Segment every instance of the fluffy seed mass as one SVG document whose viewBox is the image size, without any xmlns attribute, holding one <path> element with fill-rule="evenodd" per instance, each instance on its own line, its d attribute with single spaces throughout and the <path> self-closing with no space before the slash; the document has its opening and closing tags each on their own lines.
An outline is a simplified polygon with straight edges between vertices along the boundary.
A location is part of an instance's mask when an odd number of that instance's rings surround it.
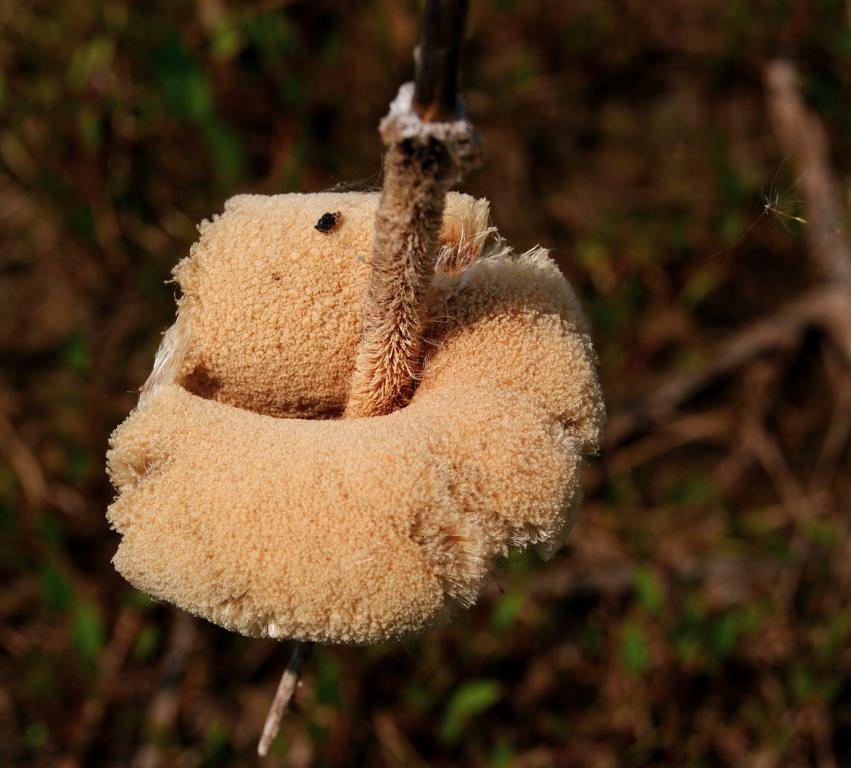
<svg viewBox="0 0 851 768">
<path fill-rule="evenodd" d="M 122 538 L 113 563 L 138 588 L 232 630 L 249 635 L 363 644 L 402 636 L 429 626 L 452 605 L 473 603 L 492 563 L 512 546 L 541 545 L 551 552 L 566 535 L 578 509 L 580 455 L 595 451 L 604 412 L 588 328 L 572 289 L 543 249 L 515 255 L 488 226 L 487 202 L 450 193 L 444 214 L 437 271 L 428 289 L 425 355 L 417 389 L 406 407 L 381 417 L 341 420 L 351 382 L 370 267 L 377 195 L 362 193 L 237 197 L 227 203 L 224 214 L 201 226 L 201 239 L 174 271 L 183 292 L 176 322 L 166 334 L 138 407 L 112 435 L 107 467 L 118 494 L 107 515 Z M 332 233 L 315 228 L 326 212 L 340 212 Z"/>
</svg>

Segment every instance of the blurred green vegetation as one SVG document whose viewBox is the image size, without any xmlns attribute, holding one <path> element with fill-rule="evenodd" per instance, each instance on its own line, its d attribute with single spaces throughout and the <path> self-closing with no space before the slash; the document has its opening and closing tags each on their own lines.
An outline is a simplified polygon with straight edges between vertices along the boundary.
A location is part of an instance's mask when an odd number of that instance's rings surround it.
<svg viewBox="0 0 851 768">
<path fill-rule="evenodd" d="M 168 273 L 197 235 L 195 226 L 238 190 L 269 193 L 377 184 L 381 149 L 375 127 L 399 84 L 409 77 L 419 11 L 417 2 L 313 3 L 283 0 L 8 2 L 0 7 L 0 742 L 3 765 L 251 765 L 254 746 L 288 649 L 276 643 L 239 638 L 153 602 L 120 580 L 109 564 L 116 542 L 102 515 L 112 495 L 102 467 L 108 434 L 131 408 L 175 307 Z M 851 765 L 849 455 L 843 448 L 824 481 L 824 434 L 837 419 L 846 375 L 832 350 L 810 335 L 801 344 L 750 366 L 690 401 L 679 431 L 661 428 L 590 463 L 584 514 L 564 551 L 545 564 L 533 552 L 510 556 L 475 608 L 421 638 L 373 648 L 323 648 L 312 659 L 296 712 L 288 716 L 268 765 L 658 766 Z M 805 78 L 805 97 L 826 122 L 834 164 L 846 189 L 851 158 L 851 6 L 838 0 L 751 2 L 515 2 L 475 2 L 465 72 L 465 93 L 490 161 L 465 187 L 491 199 L 495 223 L 518 249 L 547 244 L 576 287 L 592 321 L 611 415 L 674 373 L 703 367 L 718 341 L 795 296 L 812 277 L 801 227 L 764 208 L 800 216 L 800 184 L 778 146 L 766 113 L 763 68 L 776 55 L 793 57 Z M 772 475 L 745 437 L 756 424 L 780 451 L 782 468 Z"/>
</svg>

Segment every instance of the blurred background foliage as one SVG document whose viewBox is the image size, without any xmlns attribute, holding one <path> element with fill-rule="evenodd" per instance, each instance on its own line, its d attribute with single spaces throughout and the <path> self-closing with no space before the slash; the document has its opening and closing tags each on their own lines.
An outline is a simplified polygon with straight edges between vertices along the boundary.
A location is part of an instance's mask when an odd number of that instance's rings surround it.
<svg viewBox="0 0 851 768">
<path fill-rule="evenodd" d="M 149 600 L 122 582 L 109 565 L 117 541 L 103 517 L 112 493 L 103 471 L 107 435 L 131 408 L 175 305 L 169 272 L 195 239 L 197 222 L 219 211 L 230 194 L 376 186 L 382 151 L 375 128 L 400 83 L 409 78 L 420 4 L 396 0 L 364 2 L 5 0 L 0 6 L 0 762 L 6 765 L 250 765 L 263 717 L 288 654 L 286 645 L 238 637 Z M 839 766 L 851 764 L 851 543 L 848 516 L 851 473 L 844 443 L 826 454 L 825 433 L 848 416 L 849 373 L 824 339 L 810 333 L 698 392 L 664 421 L 604 451 L 587 469 L 585 513 L 566 548 L 546 564 L 528 552 L 506 561 L 476 607 L 422 638 L 371 648 L 320 648 L 268 765 L 659 766 Z M 840 0 L 578 0 L 474 2 L 464 77 L 469 110 L 481 133 L 489 161 L 464 187 L 492 200 L 494 220 L 518 249 L 547 244 L 580 294 L 592 320 L 612 419 L 673 376 L 711 364 L 715 344 L 796 296 L 813 279 L 803 231 L 799 179 L 778 144 L 767 113 L 763 71 L 773 56 L 792 57 L 802 73 L 807 104 L 825 121 L 834 165 L 846 192 L 851 158 L 851 6 Z"/>
</svg>

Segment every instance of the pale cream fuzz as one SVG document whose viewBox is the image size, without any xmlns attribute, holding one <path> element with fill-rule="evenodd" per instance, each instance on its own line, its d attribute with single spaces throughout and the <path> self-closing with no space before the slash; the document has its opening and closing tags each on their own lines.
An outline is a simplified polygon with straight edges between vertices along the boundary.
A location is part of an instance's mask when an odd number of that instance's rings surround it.
<svg viewBox="0 0 851 768">
<path fill-rule="evenodd" d="M 362 302 L 368 278 L 376 194 L 238 196 L 229 201 L 224 214 L 201 227 L 201 239 L 174 271 L 183 291 L 178 320 L 168 332 L 138 408 L 113 434 L 108 461 L 118 495 L 107 515 L 122 538 L 114 561 L 117 569 L 140 589 L 242 634 L 334 642 L 374 642 L 418 631 L 440 617 L 451 603 L 471 604 L 495 558 L 514 546 L 537 544 L 552 551 L 567 533 L 578 508 L 580 456 L 595 449 L 604 412 L 587 325 L 571 288 L 543 250 L 513 255 L 488 227 L 486 202 L 455 194 L 448 196 L 442 240 L 445 270 L 434 276 L 428 351 L 418 389 L 409 405 L 387 416 L 346 420 L 337 418 L 344 408 L 358 340 Z M 323 234 L 313 227 L 325 212 L 342 213 L 338 228 Z"/>
</svg>

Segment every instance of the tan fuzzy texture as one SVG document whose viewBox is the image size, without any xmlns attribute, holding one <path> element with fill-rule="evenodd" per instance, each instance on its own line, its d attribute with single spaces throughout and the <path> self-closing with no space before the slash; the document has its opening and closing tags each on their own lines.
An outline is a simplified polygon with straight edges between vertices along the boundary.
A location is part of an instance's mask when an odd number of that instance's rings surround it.
<svg viewBox="0 0 851 768">
<path fill-rule="evenodd" d="M 385 179 L 376 214 L 371 274 L 364 302 L 361 339 L 356 355 L 350 391 L 345 413 L 346 418 L 386 415 L 408 402 L 421 369 L 423 328 L 427 320 L 425 303 L 430 277 L 434 272 L 447 183 L 436 175 L 421 172 L 428 146 L 408 153 L 395 144 L 387 152 L 384 165 Z"/>
<path fill-rule="evenodd" d="M 485 248 L 492 250 L 506 247 L 499 237 L 496 227 L 490 225 L 489 214 L 489 204 L 487 200 L 457 195 L 455 205 L 449 207 L 444 216 L 435 267 L 438 272 L 456 272 L 465 268 L 474 262 Z"/>
<path fill-rule="evenodd" d="M 604 412 L 588 329 L 572 290 L 543 250 L 517 255 L 486 247 L 473 264 L 433 276 L 427 294 L 427 349 L 419 385 L 408 405 L 386 416 L 346 420 L 314 418 L 342 413 L 357 347 L 377 196 L 365 194 L 236 197 L 217 220 L 202 227 L 201 241 L 175 272 L 184 291 L 178 321 L 165 338 L 156 368 L 138 407 L 114 433 L 108 458 L 110 475 L 119 493 L 107 516 L 122 537 L 114 565 L 135 587 L 246 635 L 361 644 L 403 636 L 432 624 L 453 604 L 471 604 L 494 561 L 512 546 L 539 545 L 552 550 L 568 531 L 578 508 L 580 455 L 595 450 Z M 471 238 L 488 226 L 470 197 L 449 195 L 441 239 L 461 230 L 454 222 L 463 219 Z M 338 228 L 324 235 L 312 227 L 329 210 L 343 214 Z"/>
<path fill-rule="evenodd" d="M 454 270 L 470 256 L 459 248 L 457 259 L 444 258 L 444 249 L 437 253 L 447 191 L 452 183 L 479 160 L 478 143 L 472 125 L 463 119 L 447 122 L 423 122 L 412 105 L 413 83 L 404 84 L 380 126 L 380 132 L 388 148 L 384 161 L 384 180 L 376 214 L 371 275 L 365 298 L 361 334 L 345 414 L 347 418 L 386 415 L 407 404 L 420 376 L 423 356 L 422 337 L 428 318 L 427 297 L 430 278 L 434 273 L 437 259 L 442 256 L 442 267 Z"/>
<path fill-rule="evenodd" d="M 224 214 L 200 225 L 200 239 L 173 272 L 183 294 L 179 301 L 177 321 L 166 333 L 151 374 L 143 389 L 143 401 L 157 384 L 174 382 L 201 396 L 275 416 L 329 417 L 342 413 L 355 364 L 355 351 L 361 331 L 361 313 L 371 269 L 374 224 L 378 193 L 325 193 L 281 196 L 239 195 L 226 202 Z M 487 202 L 452 192 L 447 197 L 443 229 L 440 237 L 441 251 L 452 258 L 456 250 L 473 250 L 475 220 L 487 219 Z M 340 225 L 326 234 L 314 228 L 324 213 L 341 213 Z"/>
</svg>

